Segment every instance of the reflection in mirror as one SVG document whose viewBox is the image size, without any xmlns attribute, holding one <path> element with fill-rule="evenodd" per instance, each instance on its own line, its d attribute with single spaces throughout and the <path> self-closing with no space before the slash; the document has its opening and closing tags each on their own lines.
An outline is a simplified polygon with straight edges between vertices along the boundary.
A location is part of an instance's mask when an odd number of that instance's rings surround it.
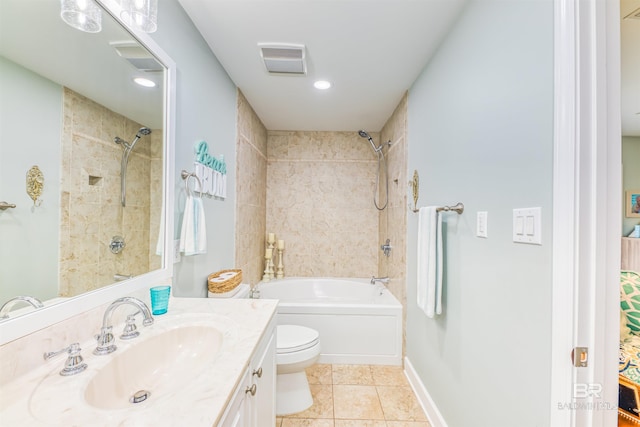
<svg viewBox="0 0 640 427">
<path fill-rule="evenodd" d="M 3 0 L 0 22 L 0 199 L 17 206 L 0 212 L 0 304 L 18 295 L 28 295 L 43 300 L 76 296 L 114 283 L 123 277 L 139 275 L 162 268 L 160 241 L 163 186 L 164 118 L 163 112 L 165 67 L 108 13 L 103 13 L 101 33 L 90 34 L 71 28 L 60 19 L 60 2 L 52 0 L 31 1 Z M 26 192 L 25 175 L 34 165 L 41 169 L 44 183 L 37 207 Z M 156 88 L 140 87 L 133 82 L 137 76 L 156 82 Z M 115 236 L 122 236 L 124 240 L 119 253 L 112 252 L 110 244 Z M 126 207 L 121 203 L 123 179 L 126 175 Z M 141 128 L 148 128 L 152 132 L 142 135 Z"/>
</svg>

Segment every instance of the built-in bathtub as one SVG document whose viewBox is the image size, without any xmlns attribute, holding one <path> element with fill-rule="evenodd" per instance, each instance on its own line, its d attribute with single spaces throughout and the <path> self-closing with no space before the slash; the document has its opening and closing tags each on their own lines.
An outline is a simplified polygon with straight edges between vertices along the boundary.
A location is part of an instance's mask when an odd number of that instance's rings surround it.
<svg viewBox="0 0 640 427">
<path fill-rule="evenodd" d="M 305 326 L 315 329 L 320 333 L 321 353 L 318 363 L 400 365 L 402 358 L 402 304 L 381 284 L 371 285 L 370 279 L 346 278 L 286 278 L 259 283 L 260 298 L 278 299 L 278 324 L 293 324 Z"/>
</svg>

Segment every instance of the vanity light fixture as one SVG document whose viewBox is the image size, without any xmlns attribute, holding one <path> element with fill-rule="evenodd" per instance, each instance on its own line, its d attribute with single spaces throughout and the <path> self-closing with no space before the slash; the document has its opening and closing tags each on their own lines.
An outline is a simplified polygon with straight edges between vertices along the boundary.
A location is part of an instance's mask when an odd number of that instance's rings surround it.
<svg viewBox="0 0 640 427">
<path fill-rule="evenodd" d="M 141 77 L 137 77 L 133 79 L 135 83 L 141 86 L 151 88 L 156 86 L 156 84 L 154 81 Z"/>
<path fill-rule="evenodd" d="M 79 30 L 91 33 L 96 33 L 101 31 L 101 22 L 102 12 L 100 8 L 94 0 L 61 0 L 61 11 L 60 15 L 63 21 L 69 25 Z"/>
<path fill-rule="evenodd" d="M 319 80 L 314 82 L 314 86 L 316 89 L 323 90 L 329 89 L 331 87 L 331 83 L 329 81 L 323 80 Z"/>
<path fill-rule="evenodd" d="M 121 0 L 121 8 L 120 17 L 126 24 L 147 33 L 154 33 L 157 29 L 157 22 L 158 0 Z"/>
</svg>

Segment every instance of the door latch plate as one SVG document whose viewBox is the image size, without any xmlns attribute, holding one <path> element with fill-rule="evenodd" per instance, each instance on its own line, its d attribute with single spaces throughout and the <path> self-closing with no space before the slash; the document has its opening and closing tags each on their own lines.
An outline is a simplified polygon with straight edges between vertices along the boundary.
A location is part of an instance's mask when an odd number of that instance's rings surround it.
<svg viewBox="0 0 640 427">
<path fill-rule="evenodd" d="M 588 347 L 574 347 L 571 356 L 574 367 L 588 367 Z"/>
</svg>

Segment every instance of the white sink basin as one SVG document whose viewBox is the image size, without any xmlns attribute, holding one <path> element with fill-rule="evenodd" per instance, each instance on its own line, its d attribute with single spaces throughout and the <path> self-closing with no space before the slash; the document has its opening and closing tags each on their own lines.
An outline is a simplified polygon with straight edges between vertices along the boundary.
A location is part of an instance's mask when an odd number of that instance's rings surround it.
<svg viewBox="0 0 640 427">
<path fill-rule="evenodd" d="M 135 344 L 121 353 L 114 353 L 110 362 L 101 368 L 97 374 L 89 381 L 84 393 L 84 397 L 87 403 L 99 409 L 119 409 L 142 403 L 178 390 L 201 374 L 205 364 L 210 363 L 222 346 L 223 332 L 211 326 L 182 326 L 162 333 Z M 137 398 L 132 398 L 137 392 Z"/>
<path fill-rule="evenodd" d="M 46 424 L 61 425 L 92 425 L 98 417 L 103 425 L 128 425 L 117 421 L 134 415 L 144 418 L 151 413 L 162 412 L 177 398 L 191 392 L 192 388 L 204 386 L 201 379 L 220 374 L 217 362 L 219 357 L 228 358 L 229 350 L 237 344 L 237 323 L 228 317 L 210 313 L 177 315 L 170 318 L 157 318 L 155 325 L 140 329 L 140 337 L 127 341 L 116 338 L 117 351 L 107 355 L 97 356 L 91 353 L 96 344 L 93 340 L 81 344 L 83 357 L 88 366 L 85 372 L 65 377 L 58 375 L 65 359 L 60 355 L 54 370 L 49 363 L 48 372 L 35 384 L 28 400 L 28 410 L 34 418 Z M 130 401 L 135 394 L 137 403 Z"/>
</svg>

